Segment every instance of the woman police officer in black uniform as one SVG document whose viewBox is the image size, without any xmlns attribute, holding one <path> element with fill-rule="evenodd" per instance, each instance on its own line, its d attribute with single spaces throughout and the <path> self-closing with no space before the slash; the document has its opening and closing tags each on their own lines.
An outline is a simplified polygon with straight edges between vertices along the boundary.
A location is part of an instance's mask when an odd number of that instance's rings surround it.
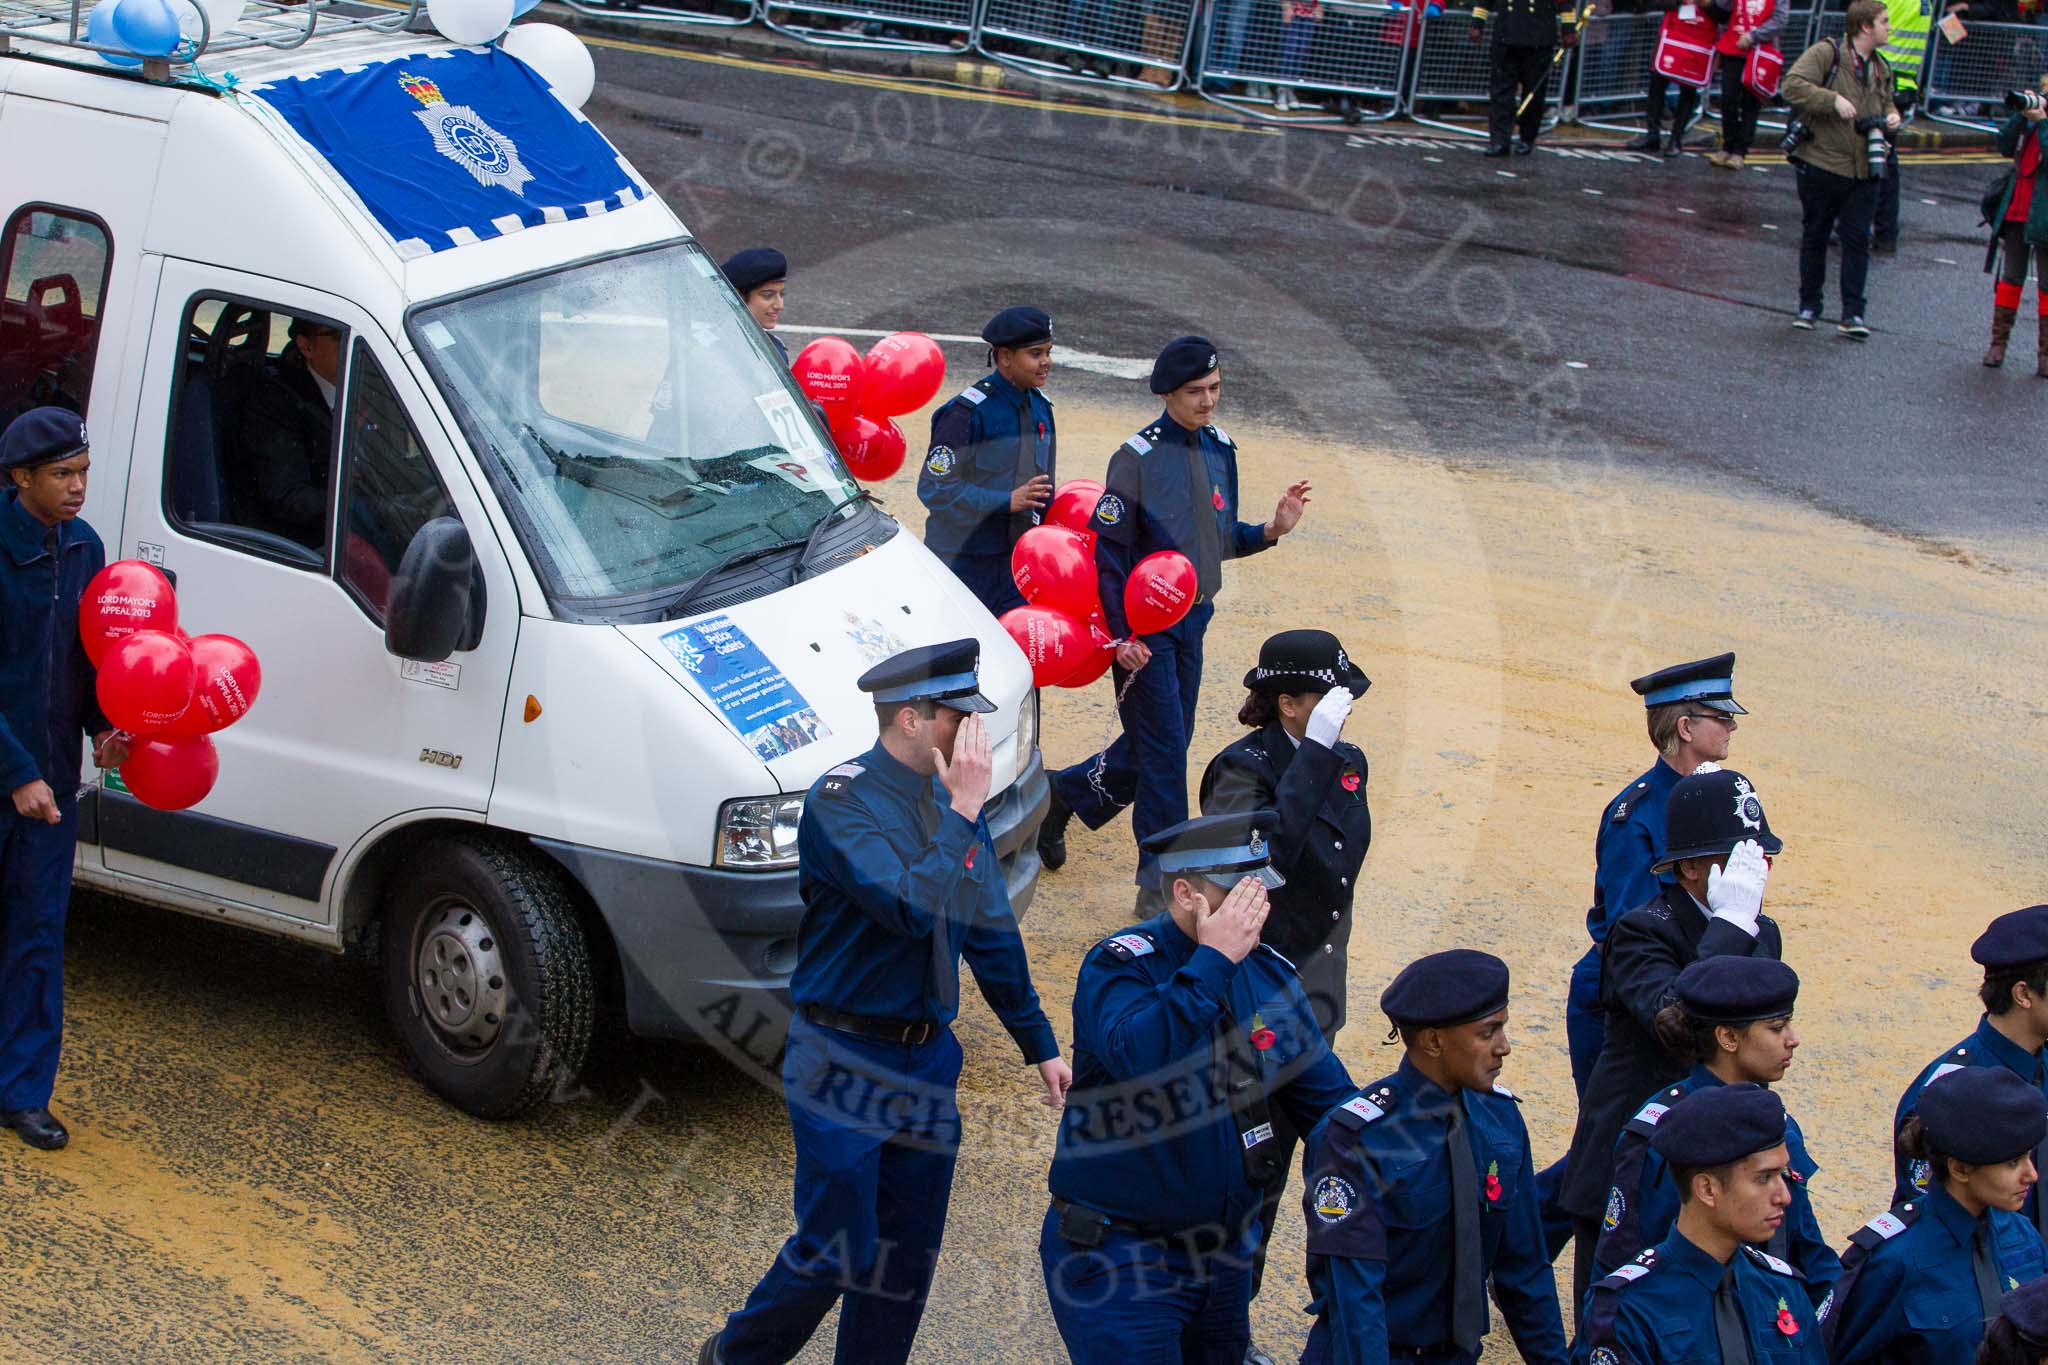
<svg viewBox="0 0 2048 1365">
<path fill-rule="evenodd" d="M 1279 812 L 1270 850 L 1271 863 L 1286 879 L 1286 885 L 1273 891 L 1261 941 L 1296 964 L 1320 1026 L 1331 1041 L 1345 1018 L 1345 964 L 1356 880 L 1371 839 L 1365 754 L 1338 736 L 1354 702 L 1371 684 L 1330 632 L 1302 629 L 1274 634 L 1261 648 L 1258 664 L 1244 676 L 1249 693 L 1238 719 L 1254 730 L 1216 754 L 1203 774 L 1198 795 L 1204 816 L 1271 808 Z M 1253 1283 L 1255 1295 L 1284 1186 L 1284 1178 L 1267 1191 L 1262 1216 L 1264 1231 Z M 1290 1166 L 1298 1136 L 1275 1113 L 1282 1172 Z"/>
</svg>

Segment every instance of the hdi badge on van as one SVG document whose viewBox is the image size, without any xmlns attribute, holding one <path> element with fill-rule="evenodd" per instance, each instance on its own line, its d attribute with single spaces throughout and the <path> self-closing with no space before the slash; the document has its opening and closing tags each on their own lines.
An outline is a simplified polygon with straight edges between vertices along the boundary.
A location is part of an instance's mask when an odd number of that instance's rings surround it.
<svg viewBox="0 0 2048 1365">
<path fill-rule="evenodd" d="M 129 897 L 345 950 L 377 943 L 386 1007 L 425 1083 L 472 1114 L 515 1115 L 575 1076 L 602 997 L 641 1035 L 702 1039 L 761 1065 L 779 1049 L 800 915 L 794 843 L 804 793 L 814 778 L 873 743 L 874 714 L 853 679 L 895 649 L 974 634 L 998 743 L 990 822 L 1020 912 L 1039 870 L 1032 839 L 1047 801 L 1028 666 L 992 616 L 851 480 L 818 419 L 703 249 L 609 142 L 514 58 L 407 30 L 416 14 L 258 4 L 189 62 L 118 71 L 75 41 L 71 0 L 7 0 L 0 26 L 0 420 L 44 402 L 85 411 L 95 438 L 91 517 L 112 553 L 161 562 L 196 619 L 247 640 L 264 661 L 263 702 L 220 738 L 222 778 L 194 810 L 159 813 L 109 785 L 82 799 L 78 880 Z"/>
</svg>

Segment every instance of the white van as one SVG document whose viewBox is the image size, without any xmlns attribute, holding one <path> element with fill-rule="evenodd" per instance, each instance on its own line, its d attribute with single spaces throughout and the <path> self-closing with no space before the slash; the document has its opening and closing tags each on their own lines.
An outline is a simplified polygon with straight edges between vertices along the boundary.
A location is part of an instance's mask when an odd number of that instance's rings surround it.
<svg viewBox="0 0 2048 1365">
<path fill-rule="evenodd" d="M 94 462 L 86 512 L 114 558 L 143 557 L 175 575 L 183 628 L 243 637 L 261 659 L 262 692 L 249 716 L 218 735 L 219 783 L 193 810 L 160 813 L 107 782 L 82 794 L 78 880 L 85 885 L 345 951 L 378 936 L 386 1007 L 426 1085 L 479 1116 L 518 1114 L 576 1073 L 603 1004 L 641 1035 L 721 1041 L 765 1062 L 779 1049 L 800 914 L 794 840 L 804 792 L 822 772 L 874 743 L 874 714 L 854 679 L 898 647 L 976 635 L 997 747 L 991 822 L 1020 913 L 1036 885 L 1035 833 L 1047 801 L 1027 662 L 976 599 L 850 479 L 825 430 L 703 248 L 604 139 L 510 57 L 405 30 L 406 15 L 258 5 L 193 64 L 120 72 L 69 41 L 70 4 L 39 25 L 0 14 L 0 419 L 49 401 L 86 412 Z"/>
</svg>

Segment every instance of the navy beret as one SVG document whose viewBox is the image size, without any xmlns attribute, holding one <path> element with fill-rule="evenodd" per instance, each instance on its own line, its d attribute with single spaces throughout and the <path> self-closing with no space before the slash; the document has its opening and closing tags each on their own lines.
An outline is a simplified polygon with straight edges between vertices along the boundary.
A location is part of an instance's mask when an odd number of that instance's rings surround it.
<svg viewBox="0 0 2048 1365">
<path fill-rule="evenodd" d="M 1013 348 L 1029 346 L 1053 340 L 1052 326 L 1048 315 L 1042 309 L 1026 306 L 1017 306 L 1004 309 L 995 315 L 983 329 L 981 335 L 985 343 L 992 347 Z"/>
<path fill-rule="evenodd" d="M 1632 680 L 1630 687 L 1644 698 L 1646 709 L 1683 701 L 1696 702 L 1711 709 L 1738 715 L 1748 713 L 1732 698 L 1732 677 L 1735 661 L 1735 653 L 1729 652 L 1707 659 L 1672 666 Z"/>
<path fill-rule="evenodd" d="M 740 251 L 724 262 L 721 269 L 733 288 L 743 296 L 762 285 L 785 278 L 787 274 L 787 262 L 783 253 L 772 248 L 758 247 Z"/>
<path fill-rule="evenodd" d="M 1271 866 L 1267 837 L 1278 824 L 1277 812 L 1267 809 L 1192 818 L 1156 833 L 1141 841 L 1141 851 L 1156 858 L 1163 876 L 1202 875 L 1221 885 L 1234 886 L 1242 877 L 1253 876 L 1271 891 L 1285 885 L 1285 878 Z"/>
<path fill-rule="evenodd" d="M 30 468 L 69 457 L 88 447 L 84 421 L 78 413 L 57 406 L 43 406 L 31 410 L 14 419 L 0 435 L 0 470 Z"/>
<path fill-rule="evenodd" d="M 1994 919 L 1972 945 L 1971 958 L 1988 969 L 2009 969 L 2048 961 L 2048 905 L 2037 905 L 2002 915 Z"/>
<path fill-rule="evenodd" d="M 2048 1354 L 2048 1278 L 2036 1278 L 2007 1292 L 2001 1300 L 2000 1313 L 2036 1355 Z"/>
<path fill-rule="evenodd" d="M 1470 949 L 1454 949 L 1425 956 L 1404 967 L 1382 993 L 1379 1007 L 1397 1027 L 1447 1027 L 1479 1020 L 1506 1007 L 1511 977 L 1506 963 L 1492 954 Z"/>
<path fill-rule="evenodd" d="M 1783 1102 L 1773 1091 L 1753 1083 L 1706 1086 L 1683 1097 L 1660 1118 L 1651 1138 L 1652 1147 L 1673 1167 L 1695 1170 L 1724 1166 L 1786 1142 L 1786 1112 Z"/>
<path fill-rule="evenodd" d="M 971 637 L 938 644 L 913 647 L 902 651 L 871 667 L 856 680 L 859 690 L 873 695 L 875 703 L 907 703 L 930 700 L 964 712 L 992 713 L 997 707 L 980 693 L 978 676 L 979 642 Z"/>
<path fill-rule="evenodd" d="M 1795 970 L 1773 958 L 1720 955 L 1699 960 L 1685 967 L 1677 976 L 1673 991 L 1686 1015 L 1700 1023 L 1737 1025 L 1789 1016 L 1793 1011 L 1799 983 Z"/>
<path fill-rule="evenodd" d="M 1149 382 L 1151 392 L 1158 395 L 1170 393 L 1187 383 L 1205 376 L 1220 367 L 1215 345 L 1204 337 L 1190 335 L 1177 338 L 1169 343 L 1159 352 Z"/>
<path fill-rule="evenodd" d="M 1997 1164 L 2033 1150 L 2048 1133 L 2048 1111 L 2039 1088 L 2002 1066 L 1963 1067 L 1935 1079 L 1920 1092 L 1917 1109 L 1924 1132 L 1932 1145 L 1952 1158 L 1974 1165 Z"/>
</svg>

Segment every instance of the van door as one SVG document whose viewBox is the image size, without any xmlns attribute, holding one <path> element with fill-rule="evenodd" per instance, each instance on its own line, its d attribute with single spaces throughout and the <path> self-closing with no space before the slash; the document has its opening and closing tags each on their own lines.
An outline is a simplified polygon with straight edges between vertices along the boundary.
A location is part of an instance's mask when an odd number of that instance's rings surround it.
<svg viewBox="0 0 2048 1365">
<path fill-rule="evenodd" d="M 313 924 L 335 925 L 334 869 L 369 832 L 427 811 L 482 813 L 487 809 L 518 617 L 515 589 L 477 497 L 392 343 L 359 307 L 315 290 L 184 261 L 165 260 L 144 372 L 121 552 L 157 562 L 176 575 L 182 629 L 237 635 L 255 651 L 263 670 L 259 696 L 248 716 L 216 736 L 221 774 L 210 796 L 189 812 L 155 813 L 118 794 L 103 800 L 102 835 L 108 871 Z M 447 663 L 423 664 L 393 658 L 384 648 L 383 611 L 404 548 L 428 519 L 453 514 L 471 531 L 483 580 L 480 620 Z"/>
</svg>

